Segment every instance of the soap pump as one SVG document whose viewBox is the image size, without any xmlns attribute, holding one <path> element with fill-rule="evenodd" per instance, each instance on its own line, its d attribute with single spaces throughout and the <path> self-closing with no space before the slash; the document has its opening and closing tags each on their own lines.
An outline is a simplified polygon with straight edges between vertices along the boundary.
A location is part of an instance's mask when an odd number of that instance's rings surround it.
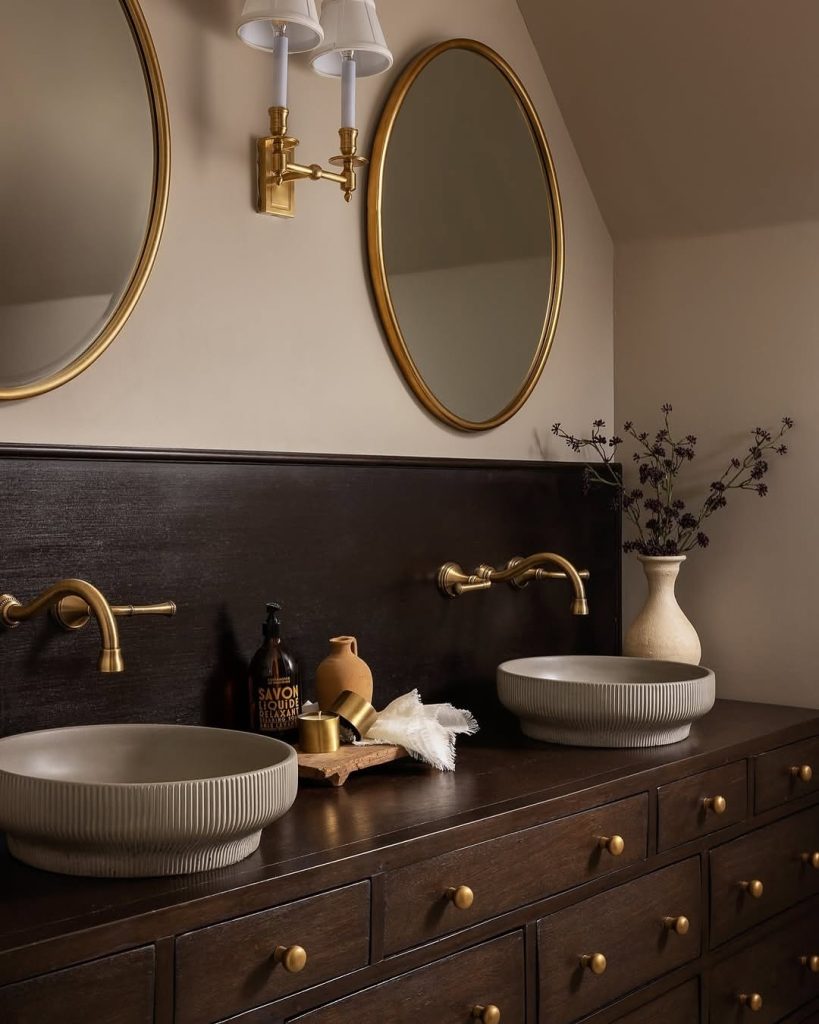
<svg viewBox="0 0 819 1024">
<path fill-rule="evenodd" d="M 288 741 L 295 741 L 298 734 L 298 716 L 301 710 L 298 662 L 282 647 L 280 618 L 281 604 L 270 602 L 266 605 L 267 617 L 263 627 L 264 641 L 252 658 L 249 669 L 250 730 Z"/>
</svg>

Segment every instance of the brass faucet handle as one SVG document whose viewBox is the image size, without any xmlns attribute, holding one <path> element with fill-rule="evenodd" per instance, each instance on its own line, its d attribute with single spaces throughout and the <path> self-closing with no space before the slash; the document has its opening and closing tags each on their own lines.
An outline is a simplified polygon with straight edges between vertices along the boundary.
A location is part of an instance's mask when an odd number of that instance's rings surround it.
<svg viewBox="0 0 819 1024">
<path fill-rule="evenodd" d="M 6 628 L 11 629 L 16 628 L 20 625 L 20 621 L 9 616 L 10 609 L 22 607 L 22 603 L 12 595 L 3 593 L 0 597 L 0 622 Z"/>
<path fill-rule="evenodd" d="M 89 606 L 80 596 L 69 595 L 60 599 L 52 608 L 52 615 L 59 625 L 68 630 L 80 630 L 91 620 L 91 610 Z M 175 615 L 177 608 L 174 602 L 171 601 L 152 605 L 123 605 L 111 606 L 111 611 L 115 617 L 128 617 L 144 615 L 158 615 L 170 617 Z M 0 597 L 0 614 L 2 614 L 2 601 Z"/>
<path fill-rule="evenodd" d="M 459 564 L 452 562 L 447 562 L 438 569 L 437 580 L 439 588 L 445 595 L 453 598 L 472 591 L 489 589 L 492 585 L 492 580 L 481 578 L 478 574 L 468 575 Z"/>
</svg>

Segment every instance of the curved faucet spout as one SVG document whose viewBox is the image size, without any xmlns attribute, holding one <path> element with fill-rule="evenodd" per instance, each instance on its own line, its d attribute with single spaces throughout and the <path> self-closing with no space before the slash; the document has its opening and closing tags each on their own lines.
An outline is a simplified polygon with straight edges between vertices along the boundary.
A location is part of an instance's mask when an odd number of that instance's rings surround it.
<svg viewBox="0 0 819 1024">
<path fill-rule="evenodd" d="M 549 552 L 541 552 L 525 558 L 512 558 L 502 570 L 488 565 L 480 565 L 470 574 L 466 573 L 458 563 L 448 562 L 440 566 L 437 575 L 438 588 L 448 597 L 457 597 L 474 591 L 490 589 L 495 583 L 507 582 L 521 590 L 529 581 L 537 579 L 570 579 L 574 593 L 571 609 L 572 614 L 583 616 L 590 614 L 583 580 L 590 577 L 588 570 L 577 570 L 572 563 L 562 556 Z M 560 571 L 550 571 L 540 567 L 547 563 L 554 563 Z"/>
<path fill-rule="evenodd" d="M 97 588 L 83 580 L 68 578 L 57 582 L 27 604 L 23 604 L 9 594 L 0 596 L 0 619 L 3 625 L 12 628 L 55 606 L 64 598 L 73 596 L 81 598 L 86 604 L 97 621 L 101 639 L 101 649 L 98 664 L 99 671 L 106 673 L 118 673 L 124 671 L 124 663 L 120 647 L 118 630 L 114 614 L 107 600 Z"/>
<path fill-rule="evenodd" d="M 583 579 L 589 577 L 589 573 L 585 571 L 581 574 L 565 557 L 550 552 L 541 552 L 522 559 L 512 559 L 503 570 L 492 570 L 485 576 L 493 582 L 510 582 L 517 586 L 522 586 L 530 580 L 567 576 L 572 584 L 574 595 L 570 612 L 575 615 L 589 615 L 589 609 Z M 549 573 L 538 567 L 549 563 L 557 565 L 563 572 L 557 574 Z"/>
</svg>

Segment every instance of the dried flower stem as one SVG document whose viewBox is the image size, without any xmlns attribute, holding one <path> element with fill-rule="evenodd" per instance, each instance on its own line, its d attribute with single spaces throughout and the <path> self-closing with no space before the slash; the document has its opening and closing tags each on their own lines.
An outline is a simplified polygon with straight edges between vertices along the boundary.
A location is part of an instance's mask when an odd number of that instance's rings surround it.
<svg viewBox="0 0 819 1024">
<path fill-rule="evenodd" d="M 636 444 L 631 458 L 638 468 L 640 487 L 627 490 L 615 465 L 617 453 L 624 440 L 617 436 L 604 436 L 604 420 L 595 420 L 589 437 L 576 437 L 563 430 L 560 423 L 555 423 L 551 431 L 576 452 L 592 451 L 601 462 L 600 468 L 590 463 L 586 469 L 587 485 L 598 484 L 615 488 L 622 511 L 635 528 L 637 539 L 624 542 L 624 551 L 636 551 L 645 555 L 682 555 L 696 547 L 706 547 L 710 540 L 701 528 L 704 522 L 727 503 L 726 494 L 729 490 L 750 490 L 764 497 L 769 489 L 762 480 L 769 468 L 767 456 L 787 454 L 787 447 L 781 440 L 794 424 L 790 417 L 784 417 L 776 434 L 758 426 L 751 431 L 752 443 L 744 457 L 731 459 L 719 479 L 712 483 L 697 513 L 688 511 L 685 501 L 674 496 L 675 485 L 684 465 L 695 458 L 697 438 L 690 434 L 678 440 L 672 436 L 669 417 L 673 407 L 662 405 L 663 425 L 652 438 L 647 432 L 638 432 L 631 421 L 625 422 L 623 430 Z M 646 497 L 643 487 L 651 492 Z"/>
</svg>

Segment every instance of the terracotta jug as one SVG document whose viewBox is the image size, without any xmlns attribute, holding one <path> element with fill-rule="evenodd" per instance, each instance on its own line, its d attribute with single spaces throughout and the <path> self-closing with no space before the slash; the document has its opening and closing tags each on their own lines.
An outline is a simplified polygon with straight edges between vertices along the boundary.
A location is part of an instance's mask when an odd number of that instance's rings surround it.
<svg viewBox="0 0 819 1024">
<path fill-rule="evenodd" d="M 319 665 L 316 672 L 316 695 L 321 711 L 328 711 L 340 693 L 346 690 L 353 692 L 372 704 L 373 692 L 373 676 L 368 666 L 359 656 L 356 637 L 346 636 L 330 638 L 331 652 Z"/>
</svg>

